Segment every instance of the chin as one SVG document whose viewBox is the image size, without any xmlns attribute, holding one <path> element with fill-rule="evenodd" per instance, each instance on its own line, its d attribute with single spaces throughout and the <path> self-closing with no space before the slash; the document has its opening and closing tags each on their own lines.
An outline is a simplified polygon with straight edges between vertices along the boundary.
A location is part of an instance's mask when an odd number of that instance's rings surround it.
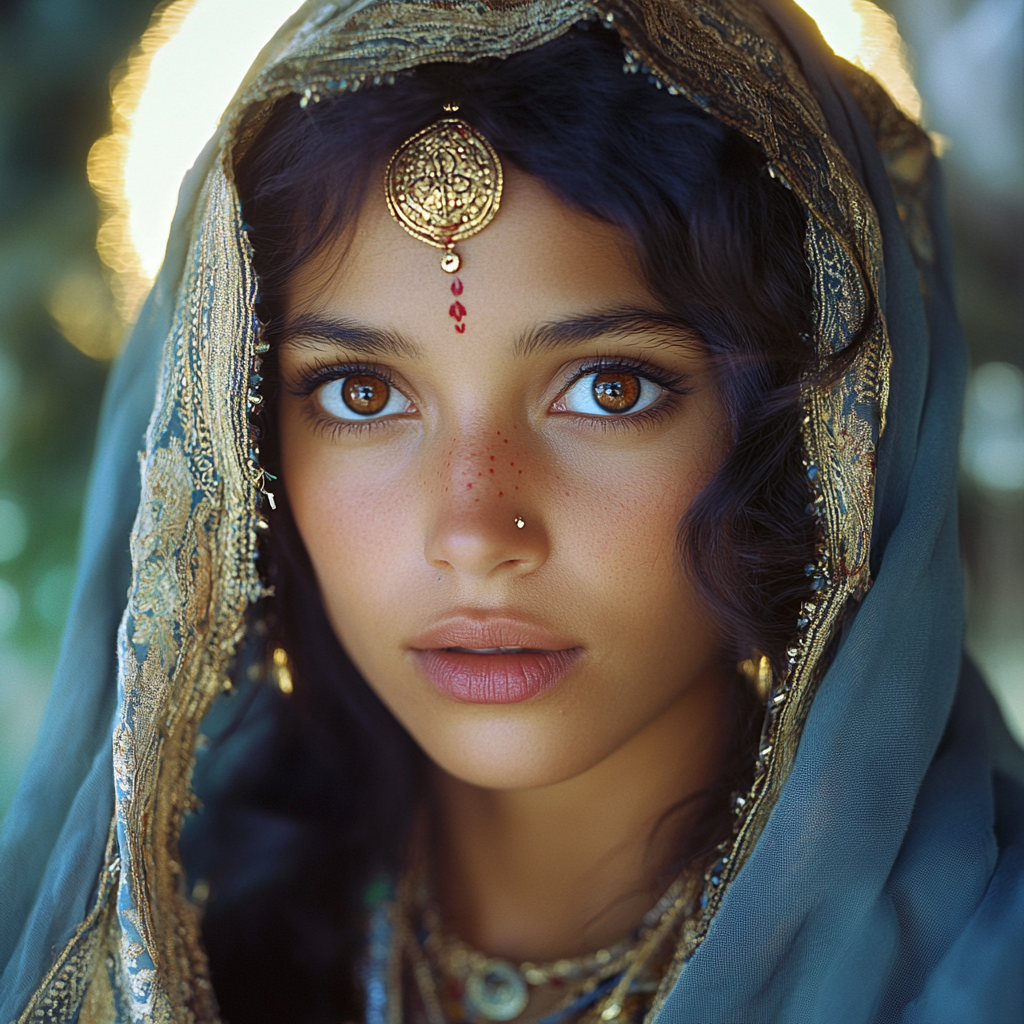
<svg viewBox="0 0 1024 1024">
<path fill-rule="evenodd" d="M 558 714 L 558 723 L 523 722 L 519 717 L 488 708 L 438 731 L 431 730 L 430 735 L 413 735 L 429 758 L 446 773 L 470 785 L 491 789 L 516 790 L 556 785 L 580 775 L 593 767 L 612 751 L 601 749 L 591 741 L 583 743 L 577 730 L 568 728 L 567 716 Z"/>
</svg>

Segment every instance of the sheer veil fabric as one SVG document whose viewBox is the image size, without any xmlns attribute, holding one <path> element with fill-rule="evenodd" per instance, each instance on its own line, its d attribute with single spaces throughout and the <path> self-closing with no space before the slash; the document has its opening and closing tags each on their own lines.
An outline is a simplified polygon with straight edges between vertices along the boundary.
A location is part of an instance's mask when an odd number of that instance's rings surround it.
<svg viewBox="0 0 1024 1024">
<path fill-rule="evenodd" d="M 503 56 L 542 44 L 581 22 L 621 35 L 626 68 L 697 103 L 759 144 L 780 187 L 791 188 L 807 209 L 807 254 L 816 296 L 816 343 L 823 356 L 863 338 L 840 381 L 805 389 L 808 493 L 820 514 L 821 544 L 806 624 L 795 624 L 790 668 L 770 696 L 755 783 L 718 883 L 706 886 L 707 910 L 687 931 L 651 1014 L 657 1021 L 702 1024 L 837 1022 L 1006 1023 L 1024 1018 L 1024 757 L 1007 734 L 990 694 L 961 653 L 963 611 L 956 528 L 956 457 L 966 356 L 953 305 L 939 176 L 926 134 L 900 114 L 873 80 L 828 52 L 811 21 L 788 0 L 448 0 L 443 3 L 312 0 L 293 17 L 261 55 L 183 187 L 163 269 L 110 381 L 88 504 L 80 575 L 60 662 L 37 747 L 0 836 L 0 1021 L 217 1021 L 196 910 L 186 895 L 177 843 L 183 817 L 193 808 L 190 778 L 198 729 L 217 696 L 261 591 L 255 533 L 265 482 L 250 445 L 256 285 L 231 173 L 233 157 L 257 134 L 272 101 L 293 92 L 312 104 L 333 92 L 382 86 L 419 63 Z"/>
</svg>

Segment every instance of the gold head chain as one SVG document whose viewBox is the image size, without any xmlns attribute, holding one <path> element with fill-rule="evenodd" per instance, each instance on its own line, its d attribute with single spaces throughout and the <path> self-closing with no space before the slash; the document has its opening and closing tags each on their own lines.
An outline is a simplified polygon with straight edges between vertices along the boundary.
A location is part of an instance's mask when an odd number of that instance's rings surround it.
<svg viewBox="0 0 1024 1024">
<path fill-rule="evenodd" d="M 454 274 L 461 267 L 461 258 L 455 251 L 456 243 L 479 233 L 492 221 L 499 209 L 503 185 L 503 171 L 498 155 L 487 139 L 469 124 L 459 118 L 445 117 L 415 134 L 400 146 L 389 161 L 385 174 L 385 196 L 390 213 L 409 234 L 421 241 L 444 250 L 440 264 L 445 273 Z M 457 112 L 458 106 L 445 105 L 446 113 Z"/>
</svg>

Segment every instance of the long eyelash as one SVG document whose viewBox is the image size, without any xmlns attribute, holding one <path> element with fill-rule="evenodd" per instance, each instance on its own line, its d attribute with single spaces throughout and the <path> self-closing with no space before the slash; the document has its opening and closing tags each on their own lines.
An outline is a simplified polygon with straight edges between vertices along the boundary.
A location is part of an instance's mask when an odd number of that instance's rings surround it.
<svg viewBox="0 0 1024 1024">
<path fill-rule="evenodd" d="M 330 439 L 334 439 L 342 435 L 350 437 L 354 434 L 360 434 L 389 425 L 389 420 L 385 418 L 360 421 L 345 421 L 310 412 L 307 417 L 315 433 L 320 436 Z"/>
<path fill-rule="evenodd" d="M 571 378 L 563 388 L 563 392 L 582 378 L 594 373 L 606 373 L 618 371 L 626 371 L 653 382 L 669 393 L 680 396 L 692 393 L 689 376 L 668 371 L 642 359 L 630 357 L 600 357 L 576 369 Z"/>
<path fill-rule="evenodd" d="M 318 361 L 311 370 L 304 371 L 300 379 L 293 384 L 287 384 L 286 388 L 291 395 L 301 398 L 310 396 L 323 384 L 357 374 L 365 374 L 380 377 L 390 388 L 396 388 L 396 384 L 388 371 L 384 367 L 368 363 L 335 364 Z"/>
<path fill-rule="evenodd" d="M 662 421 L 676 410 L 678 397 L 670 393 L 666 398 L 653 405 L 634 413 L 604 416 L 568 413 L 562 415 L 574 415 L 591 429 L 606 431 L 642 429 Z"/>
</svg>

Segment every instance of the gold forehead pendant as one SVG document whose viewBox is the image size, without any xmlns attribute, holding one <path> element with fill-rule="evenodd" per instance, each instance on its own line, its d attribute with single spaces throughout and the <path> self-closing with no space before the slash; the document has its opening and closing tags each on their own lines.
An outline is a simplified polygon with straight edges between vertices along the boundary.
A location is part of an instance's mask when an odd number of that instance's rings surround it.
<svg viewBox="0 0 1024 1024">
<path fill-rule="evenodd" d="M 399 147 L 390 160 L 385 173 L 385 195 L 389 211 L 398 223 L 416 239 L 444 250 L 440 264 L 445 273 L 453 274 L 460 269 L 461 260 L 455 249 L 455 244 L 479 233 L 493 220 L 499 208 L 503 184 L 503 173 L 499 157 L 487 139 L 469 124 L 458 118 L 446 117 L 418 132 Z"/>
</svg>

